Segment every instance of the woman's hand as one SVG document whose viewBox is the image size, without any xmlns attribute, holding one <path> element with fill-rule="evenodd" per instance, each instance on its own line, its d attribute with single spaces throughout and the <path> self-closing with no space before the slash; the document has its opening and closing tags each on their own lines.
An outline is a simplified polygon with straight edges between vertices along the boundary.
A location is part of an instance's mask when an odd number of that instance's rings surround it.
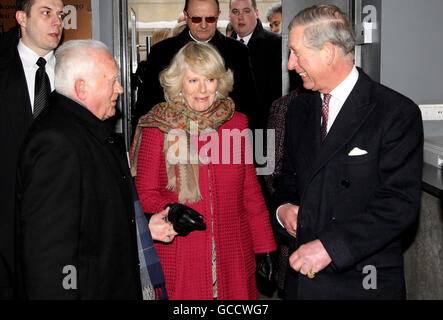
<svg viewBox="0 0 443 320">
<path fill-rule="evenodd" d="M 167 216 L 169 211 L 169 207 L 160 212 L 152 215 L 152 216 L 149 222 L 149 227 L 153 240 L 155 240 L 163 242 L 168 243 L 172 242 L 177 234 L 174 230 L 171 223 L 165 221 L 165 217 Z"/>
</svg>

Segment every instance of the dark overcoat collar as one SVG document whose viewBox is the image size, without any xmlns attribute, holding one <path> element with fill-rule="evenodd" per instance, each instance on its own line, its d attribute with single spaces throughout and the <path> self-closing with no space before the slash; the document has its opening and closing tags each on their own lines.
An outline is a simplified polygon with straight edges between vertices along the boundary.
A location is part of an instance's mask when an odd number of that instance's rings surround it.
<svg viewBox="0 0 443 320">
<path fill-rule="evenodd" d="M 102 144 L 109 143 L 113 132 L 112 127 L 108 122 L 99 119 L 91 112 L 87 108 L 76 101 L 66 96 L 55 91 L 51 92 L 51 104 L 50 104 L 52 108 L 60 108 L 63 112 L 68 113 L 72 116 L 74 121 L 78 121 L 80 123 L 94 136 L 99 140 Z"/>
<path fill-rule="evenodd" d="M 178 43 L 180 44 L 180 48 L 190 41 L 194 41 L 191 37 L 189 33 L 190 31 L 189 27 L 186 27 L 181 33 L 177 35 Z M 225 36 L 216 29 L 214 36 L 213 36 L 209 42 L 217 47 L 222 44 L 223 39 Z"/>
<path fill-rule="evenodd" d="M 11 124 L 11 130 L 13 130 L 13 136 L 17 138 L 21 142 L 24 133 L 29 127 L 33 119 L 30 98 L 29 99 L 28 89 L 23 67 L 17 48 L 19 40 L 19 29 L 16 27 L 2 35 L 0 42 L 0 104 L 8 114 Z"/>
<path fill-rule="evenodd" d="M 255 27 L 251 37 L 250 41 L 253 39 L 264 30 L 263 26 L 260 19 L 257 19 L 257 23 L 256 27 Z M 237 33 L 233 30 L 230 36 L 232 38 L 237 39 Z M 249 41 L 248 44 L 249 46 Z"/>
</svg>

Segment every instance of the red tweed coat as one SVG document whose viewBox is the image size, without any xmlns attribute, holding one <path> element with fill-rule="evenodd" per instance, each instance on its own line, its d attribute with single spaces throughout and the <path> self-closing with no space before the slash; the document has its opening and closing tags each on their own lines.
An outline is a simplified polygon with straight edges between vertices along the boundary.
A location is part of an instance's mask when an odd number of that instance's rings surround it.
<svg viewBox="0 0 443 320">
<path fill-rule="evenodd" d="M 247 118 L 242 114 L 236 112 L 231 120 L 223 124 L 217 132 L 220 141 L 219 164 L 211 163 L 199 167 L 199 178 L 202 200 L 193 204 L 185 203 L 203 215 L 207 227 L 205 231 L 195 231 L 184 237 L 176 237 L 171 244 L 156 243 L 156 247 L 165 275 L 168 294 L 171 299 L 213 299 L 212 274 L 212 236 L 215 240 L 218 299 L 257 299 L 257 291 L 255 279 L 255 263 L 254 254 L 272 251 L 276 249 L 268 214 L 257 179 L 253 164 L 245 164 L 245 153 L 251 152 L 249 142 L 235 145 L 232 138 L 228 151 L 231 155 L 231 163 L 234 155 L 241 153 L 241 164 L 226 164 L 222 164 L 222 129 L 247 129 Z M 167 178 L 163 148 L 163 134 L 158 128 L 144 128 L 138 162 L 136 184 L 144 212 L 160 212 L 167 203 L 179 201 L 176 193 L 166 190 Z M 199 142 L 199 149 L 210 141 Z"/>
</svg>

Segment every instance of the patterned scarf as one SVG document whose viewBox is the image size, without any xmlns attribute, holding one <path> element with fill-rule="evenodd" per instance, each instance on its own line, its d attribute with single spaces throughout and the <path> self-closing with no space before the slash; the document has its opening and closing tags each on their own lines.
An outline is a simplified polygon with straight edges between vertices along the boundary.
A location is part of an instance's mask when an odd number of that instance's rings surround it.
<svg viewBox="0 0 443 320">
<path fill-rule="evenodd" d="M 178 194 L 178 202 L 183 203 L 187 202 L 192 203 L 201 200 L 201 195 L 199 187 L 198 163 L 192 163 L 191 159 L 198 159 L 196 148 L 191 145 L 191 134 L 194 134 L 195 129 L 199 132 L 208 129 L 217 130 L 221 125 L 232 118 L 234 114 L 235 105 L 232 99 L 228 98 L 227 99 L 215 102 L 210 108 L 202 112 L 194 111 L 179 103 L 173 103 L 169 104 L 165 102 L 158 104 L 139 120 L 136 130 L 133 143 L 130 150 L 131 170 L 132 175 L 136 176 L 138 153 L 140 149 L 143 128 L 148 127 L 159 128 L 164 134 L 164 146 L 163 151 L 165 154 L 166 168 L 168 179 L 167 189 L 174 191 Z M 180 133 L 174 133 L 175 141 L 168 141 L 168 133 L 174 129 L 179 129 L 181 133 L 186 135 L 186 159 L 182 159 L 176 164 L 171 164 L 168 160 L 168 152 L 175 149 L 175 154 L 181 154 L 179 148 Z M 191 122 L 195 127 L 191 128 Z"/>
<path fill-rule="evenodd" d="M 150 231 L 148 222 L 144 214 L 134 185 L 132 184 L 133 197 L 136 220 L 138 253 L 140 265 L 140 277 L 142 288 L 143 300 L 167 300 L 168 298 L 163 271 L 157 254 L 154 245 Z"/>
</svg>

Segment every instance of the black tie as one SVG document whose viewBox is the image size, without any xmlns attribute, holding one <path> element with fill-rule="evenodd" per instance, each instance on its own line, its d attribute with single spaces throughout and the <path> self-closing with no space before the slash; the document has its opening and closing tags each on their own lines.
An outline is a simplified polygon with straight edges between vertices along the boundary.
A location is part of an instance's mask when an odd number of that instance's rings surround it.
<svg viewBox="0 0 443 320">
<path fill-rule="evenodd" d="M 39 67 L 37 71 L 36 70 L 35 85 L 34 110 L 33 115 L 35 119 L 44 109 L 47 106 L 51 89 L 49 78 L 47 74 L 45 69 L 46 61 L 45 59 L 40 57 L 36 63 Z"/>
</svg>

